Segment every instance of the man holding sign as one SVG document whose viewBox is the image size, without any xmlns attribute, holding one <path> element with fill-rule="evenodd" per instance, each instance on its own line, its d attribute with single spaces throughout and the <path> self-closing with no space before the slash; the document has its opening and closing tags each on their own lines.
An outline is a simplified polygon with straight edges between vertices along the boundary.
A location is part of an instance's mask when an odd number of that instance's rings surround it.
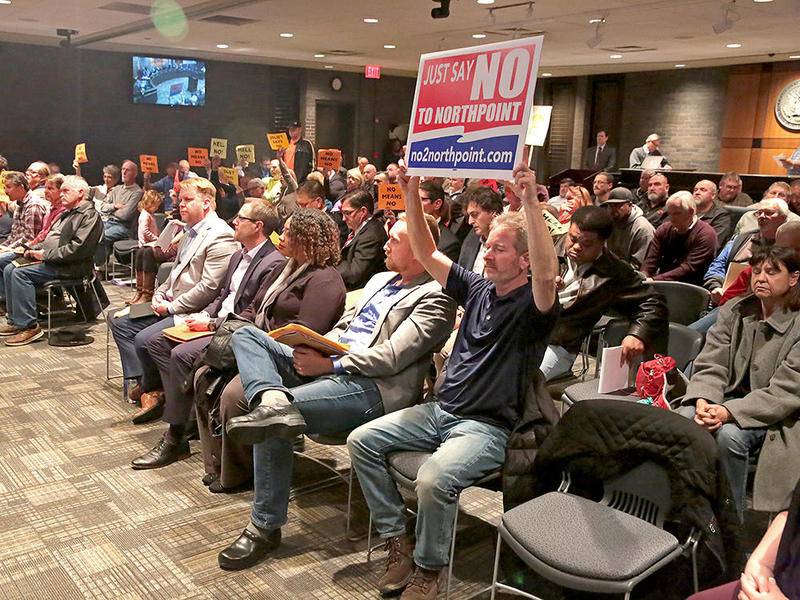
<svg viewBox="0 0 800 600">
<path fill-rule="evenodd" d="M 404 591 L 402 600 L 436 599 L 439 574 L 448 561 L 454 515 L 460 491 L 503 465 L 507 438 L 520 417 L 526 390 L 540 363 L 559 311 L 556 289 L 557 263 L 554 248 L 537 197 L 535 176 L 522 162 L 514 171 L 514 191 L 523 201 L 526 211 L 496 217 L 487 242 L 485 278 L 464 269 L 439 252 L 427 226 L 419 191 L 419 177 L 407 179 L 406 200 L 408 231 L 414 256 L 465 310 L 443 384 L 436 393 L 436 401 L 410 407 L 371 421 L 350 433 L 347 446 L 378 532 L 387 542 L 389 552 L 386 571 L 378 586 L 382 595 Z M 386 453 L 405 450 L 433 452 L 417 474 L 418 511 L 416 525 L 416 548 L 407 535 L 403 501 L 387 468 Z"/>
<path fill-rule="evenodd" d="M 285 148 L 283 159 L 289 169 L 294 171 L 298 184 L 302 184 L 308 175 L 314 168 L 314 160 L 315 154 L 313 146 L 310 142 L 302 137 L 303 131 L 303 125 L 299 122 L 295 121 L 289 127 L 289 145 Z"/>
<path fill-rule="evenodd" d="M 534 89 L 543 38 L 539 36 L 476 47 L 422 55 L 407 145 L 408 149 L 406 158 L 409 174 L 431 176 L 510 179 L 513 165 L 521 161 L 533 98 Z"/>
</svg>

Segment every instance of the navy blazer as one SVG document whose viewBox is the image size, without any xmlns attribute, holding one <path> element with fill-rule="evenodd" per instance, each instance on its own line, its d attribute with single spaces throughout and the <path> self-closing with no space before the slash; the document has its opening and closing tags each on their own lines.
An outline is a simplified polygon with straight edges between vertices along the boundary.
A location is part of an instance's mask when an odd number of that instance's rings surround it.
<svg viewBox="0 0 800 600">
<path fill-rule="evenodd" d="M 457 263 L 463 268 L 471 272 L 482 244 L 480 237 L 475 232 L 473 228 L 465 238 L 461 248 L 460 254 Z"/>
<path fill-rule="evenodd" d="M 268 238 L 250 264 L 236 292 L 233 312 L 239 313 L 245 309 L 252 301 L 263 280 L 276 264 L 282 264 L 283 257 Z M 218 314 L 223 302 L 230 292 L 231 279 L 242 259 L 242 254 L 240 250 L 234 254 L 230 261 L 218 295 L 204 310 L 214 319 Z"/>
</svg>

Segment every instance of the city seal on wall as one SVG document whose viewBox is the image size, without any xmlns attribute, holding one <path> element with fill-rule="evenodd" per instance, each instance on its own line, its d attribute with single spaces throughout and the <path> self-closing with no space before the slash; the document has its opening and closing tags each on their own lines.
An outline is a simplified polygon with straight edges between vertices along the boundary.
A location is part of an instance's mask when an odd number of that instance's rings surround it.
<svg viewBox="0 0 800 600">
<path fill-rule="evenodd" d="M 785 128 L 792 131 L 800 131 L 800 79 L 792 82 L 782 89 L 776 100 L 775 111 L 776 118 L 781 125 Z"/>
</svg>

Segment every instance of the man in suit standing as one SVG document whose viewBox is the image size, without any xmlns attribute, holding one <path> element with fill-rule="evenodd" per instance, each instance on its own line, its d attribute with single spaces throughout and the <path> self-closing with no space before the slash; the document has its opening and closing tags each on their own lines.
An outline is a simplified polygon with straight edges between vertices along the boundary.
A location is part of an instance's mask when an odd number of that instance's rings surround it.
<svg viewBox="0 0 800 600">
<path fill-rule="evenodd" d="M 142 389 L 147 390 L 143 395 L 142 404 L 150 407 L 146 413 L 139 413 L 135 422 L 142 423 L 159 417 L 163 410 L 163 420 L 170 425 L 163 437 L 153 449 L 132 461 L 133 469 L 149 469 L 162 467 L 189 456 L 189 445 L 183 438 L 193 399 L 191 391 L 187 392 L 185 382 L 192 374 L 196 359 L 203 354 L 211 341 L 211 336 L 179 343 L 174 342 L 164 336 L 160 329 L 143 342 L 145 351 L 140 357 L 143 368 Z M 253 201 L 242 206 L 233 222 L 235 228 L 234 239 L 244 247 L 232 256 L 219 293 L 213 301 L 200 312 L 185 317 L 186 322 L 194 329 L 213 329 L 232 313 L 240 314 L 251 303 L 263 281 L 276 265 L 283 263 L 283 258 L 268 238 L 279 223 L 275 209 L 265 203 Z"/>
<path fill-rule="evenodd" d="M 342 249 L 342 260 L 337 269 L 343 278 L 347 291 L 361 289 L 374 274 L 385 270 L 383 247 L 388 239 L 382 223 L 372 217 L 374 202 L 371 194 L 363 190 L 356 190 L 345 195 L 342 200 L 341 213 L 349 232 Z"/>
<path fill-rule="evenodd" d="M 309 348 L 292 348 L 277 342 L 256 327 L 245 327 L 235 332 L 231 342 L 238 364 L 245 397 L 252 410 L 248 415 L 229 420 L 226 433 L 239 443 L 253 444 L 255 497 L 249 523 L 238 538 L 218 555 L 220 568 L 237 571 L 253 566 L 278 548 L 281 538 L 281 526 L 286 523 L 292 466 L 292 438 L 301 433 L 341 433 L 388 413 L 410 406 L 418 400 L 433 352 L 441 346 L 452 328 L 456 306 L 413 256 L 406 222 L 402 216 L 391 230 L 385 250 L 387 272 L 377 274 L 369 280 L 358 304 L 347 311 L 327 337 L 349 346 L 348 354 L 334 359 Z M 435 241 L 440 230 L 432 217 L 426 218 L 427 227 Z"/>
<path fill-rule="evenodd" d="M 461 244 L 456 236 L 444 223 L 442 213 L 445 202 L 445 193 L 443 187 L 433 181 L 428 180 L 420 183 L 420 197 L 423 203 L 423 211 L 436 219 L 440 232 L 437 248 L 440 251 L 453 261 L 457 261 L 460 252 Z"/>
<path fill-rule="evenodd" d="M 596 146 L 590 147 L 586 150 L 584 157 L 584 168 L 592 170 L 609 171 L 613 170 L 616 162 L 616 148 L 607 145 L 608 137 L 606 130 L 599 130 L 596 135 Z"/>
<path fill-rule="evenodd" d="M 182 182 L 179 197 L 179 209 L 181 219 L 185 225 L 184 235 L 178 247 L 176 260 L 165 282 L 156 290 L 151 304 L 154 315 L 133 319 L 126 315 L 115 317 L 115 312 L 110 313 L 109 326 L 119 350 L 125 379 L 142 379 L 143 370 L 139 356 L 145 352 L 143 342 L 158 331 L 175 324 L 172 315 L 190 314 L 200 311 L 210 303 L 216 296 L 231 257 L 240 247 L 234 240 L 232 230 L 215 212 L 216 187 L 205 178 L 191 178 Z M 130 392 L 131 400 L 138 401 L 142 396 L 142 386 L 137 384 Z"/>
</svg>

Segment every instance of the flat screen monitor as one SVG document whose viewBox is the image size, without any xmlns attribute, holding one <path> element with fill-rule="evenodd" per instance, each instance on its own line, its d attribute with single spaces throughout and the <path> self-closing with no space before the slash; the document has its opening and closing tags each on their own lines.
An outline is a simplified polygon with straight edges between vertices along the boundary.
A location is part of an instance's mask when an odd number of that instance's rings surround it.
<svg viewBox="0 0 800 600">
<path fill-rule="evenodd" d="M 203 61 L 176 58 L 132 56 L 133 80 L 133 103 L 172 106 L 203 106 L 205 102 L 206 65 Z"/>
</svg>

